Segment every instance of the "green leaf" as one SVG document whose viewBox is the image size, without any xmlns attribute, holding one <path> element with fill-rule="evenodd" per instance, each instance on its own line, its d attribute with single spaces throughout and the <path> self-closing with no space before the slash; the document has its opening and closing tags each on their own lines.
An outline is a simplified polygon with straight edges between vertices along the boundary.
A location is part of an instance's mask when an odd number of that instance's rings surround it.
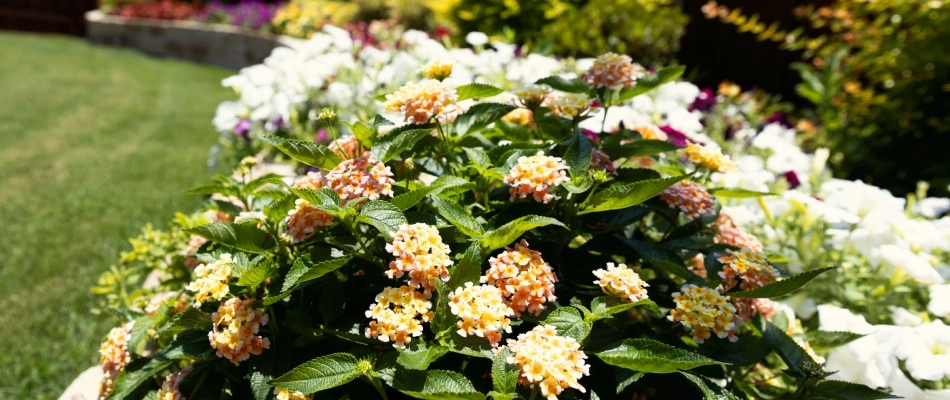
<svg viewBox="0 0 950 400">
<path fill-rule="evenodd" d="M 478 148 L 463 147 L 463 151 L 465 152 L 469 159 L 474 165 L 487 168 L 491 167 L 492 165 L 491 159 L 484 149 Z"/>
<path fill-rule="evenodd" d="M 257 228 L 256 224 L 236 224 L 228 222 L 214 222 L 210 224 L 184 229 L 184 233 L 197 235 L 205 238 L 217 243 L 233 247 L 244 252 L 259 254 L 265 252 L 274 245 L 274 241 L 270 239 L 268 233 L 262 230 Z"/>
<path fill-rule="evenodd" d="M 357 368 L 357 360 L 352 354 L 344 353 L 337 353 L 319 357 L 298 366 L 269 383 L 274 386 L 291 391 L 298 391 L 305 394 L 309 394 L 339 386 L 347 383 L 359 377 L 361 373 Z"/>
<path fill-rule="evenodd" d="M 247 287 L 256 287 L 262 283 L 274 273 L 278 268 L 277 264 L 269 260 L 264 260 L 251 266 L 243 271 L 240 276 L 237 283 L 238 286 Z"/>
<path fill-rule="evenodd" d="M 445 175 L 438 178 L 429 185 L 424 187 L 407 192 L 394 197 L 390 202 L 402 211 L 409 209 L 420 201 L 426 196 L 430 194 L 437 195 L 446 190 L 470 185 L 472 183 L 462 178 L 449 175 Z"/>
<path fill-rule="evenodd" d="M 834 400 L 867 400 L 890 399 L 898 399 L 902 397 L 876 390 L 864 385 L 848 382 L 832 380 L 824 380 L 816 385 L 813 389 L 809 390 L 808 393 L 816 398 Z"/>
<path fill-rule="evenodd" d="M 696 385 L 704 395 L 705 400 L 739 400 L 739 398 L 715 383 L 704 377 L 681 371 L 680 374 L 681 374 Z"/>
<path fill-rule="evenodd" d="M 727 293 L 729 296 L 736 297 L 767 298 L 773 298 L 785 295 L 793 292 L 806 284 L 822 273 L 835 269 L 835 266 L 808 271 L 798 275 L 749 290 Z"/>
<path fill-rule="evenodd" d="M 375 143 L 378 137 L 377 126 L 368 127 L 359 121 L 349 125 L 354 136 L 365 149 L 370 149 Z"/>
<path fill-rule="evenodd" d="M 580 133 L 576 133 L 569 143 L 563 157 L 569 168 L 572 176 L 584 176 L 590 167 L 593 150 L 590 140 Z"/>
<path fill-rule="evenodd" d="M 151 377 L 171 365 L 172 361 L 168 360 L 150 359 L 141 359 L 133 362 L 120 372 L 115 381 L 113 391 L 105 400 L 119 400 L 124 399 Z"/>
<path fill-rule="evenodd" d="M 816 330 L 805 333 L 807 341 L 812 348 L 818 351 L 824 350 L 828 350 L 845 345 L 866 335 L 851 332 L 833 331 L 826 331 Z"/>
<path fill-rule="evenodd" d="M 474 105 L 464 114 L 457 117 L 455 124 L 458 135 L 463 136 L 485 128 L 494 122 L 499 120 L 517 107 L 506 104 L 490 103 L 480 103 Z"/>
<path fill-rule="evenodd" d="M 688 177 L 688 175 L 682 175 L 667 178 L 646 180 L 620 185 L 615 185 L 596 193 L 585 202 L 585 206 L 577 215 L 581 215 L 590 213 L 622 209 L 639 204 L 657 195 L 667 188 L 683 179 Z"/>
<path fill-rule="evenodd" d="M 430 364 L 449 352 L 449 348 L 444 346 L 426 346 L 423 341 L 415 345 L 407 347 L 399 351 L 399 355 L 397 359 L 398 364 L 408 369 L 419 370 L 424 370 L 428 368 Z"/>
<path fill-rule="evenodd" d="M 298 161 L 311 166 L 327 169 L 332 169 L 338 165 L 342 160 L 338 155 L 325 146 L 318 143 L 293 140 L 271 135 L 257 135 L 258 138 L 274 146 L 280 150 Z"/>
<path fill-rule="evenodd" d="M 655 246 L 649 243 L 627 238 L 622 236 L 616 236 L 619 240 L 634 249 L 644 261 L 674 275 L 678 276 L 686 280 L 697 279 L 698 277 L 687 269 L 683 260 L 673 252 L 664 248 Z"/>
<path fill-rule="evenodd" d="M 473 217 L 466 210 L 463 206 L 457 203 L 438 198 L 432 198 L 432 202 L 439 215 L 440 215 L 457 228 L 462 233 L 473 238 L 482 236 L 484 233 L 484 229 L 480 223 Z"/>
<path fill-rule="evenodd" d="M 191 188 L 186 190 L 184 193 L 188 195 L 204 195 L 221 194 L 227 196 L 240 196 L 240 191 L 238 188 L 219 184 L 210 184 Z"/>
<path fill-rule="evenodd" d="M 393 388 L 413 398 L 436 400 L 481 400 L 486 398 L 475 389 L 473 384 L 462 375 L 456 372 L 437 370 L 420 371 L 400 369 L 396 371 L 393 381 Z"/>
<path fill-rule="evenodd" d="M 605 296 L 601 296 L 592 300 L 591 304 L 592 320 L 597 320 L 610 317 L 615 314 L 621 313 L 636 307 L 644 307 L 655 313 L 661 313 L 657 304 L 651 300 L 647 299 L 640 300 L 634 303 L 625 302 L 615 297 Z"/>
<path fill-rule="evenodd" d="M 517 384 L 520 373 L 518 366 L 507 362 L 507 358 L 512 355 L 509 347 L 503 347 L 493 359 L 492 364 L 491 371 L 493 388 L 494 392 L 503 396 L 492 396 L 496 399 L 502 398 L 504 395 L 516 395 Z"/>
<path fill-rule="evenodd" d="M 597 357 L 610 365 L 648 373 L 671 373 L 683 370 L 687 370 L 708 365 L 718 365 L 722 363 L 692 352 L 678 348 L 650 339 L 627 339 L 606 350 L 596 353 Z"/>
<path fill-rule="evenodd" d="M 300 189 L 294 188 L 291 192 L 309 203 L 314 207 L 321 210 L 334 217 L 339 218 L 343 216 L 343 211 L 340 206 L 341 201 L 338 194 L 333 190 L 329 188 L 323 188 L 315 190 L 311 189 Z"/>
<path fill-rule="evenodd" d="M 483 260 L 480 247 L 477 242 L 473 242 L 466 250 L 461 260 L 452 270 L 450 275 L 450 279 L 447 284 L 447 290 L 454 290 L 462 286 L 467 282 L 471 282 L 477 284 L 481 275 L 482 271 L 481 265 Z"/>
<path fill-rule="evenodd" d="M 410 148 L 418 141 L 432 133 L 432 128 L 427 127 L 400 131 L 394 131 L 389 133 L 376 143 L 371 150 L 373 158 L 385 163 L 399 155 L 404 151 Z"/>
<path fill-rule="evenodd" d="M 281 291 L 285 292 L 295 285 L 319 278 L 342 267 L 353 258 L 349 256 L 312 263 L 310 255 L 303 255 L 296 260 L 290 270 L 285 277 Z"/>
<path fill-rule="evenodd" d="M 566 229 L 565 225 L 556 219 L 534 215 L 529 215 L 517 219 L 484 234 L 478 239 L 484 253 L 488 253 L 494 250 L 505 247 L 513 242 L 526 232 L 539 227 L 552 225 L 559 226 Z"/>
<path fill-rule="evenodd" d="M 156 336 L 173 336 L 185 331 L 195 329 L 202 329 L 212 324 L 211 315 L 195 308 L 189 307 L 184 311 L 173 316 L 160 328 L 156 332 Z"/>
<path fill-rule="evenodd" d="M 392 126 L 395 124 L 384 117 L 378 114 L 376 114 L 370 128 L 377 129 L 382 126 Z"/>
<path fill-rule="evenodd" d="M 208 359 L 213 356 L 213 348 L 209 345 L 208 334 L 210 327 L 206 329 L 185 331 L 177 335 L 173 341 L 163 348 L 155 357 L 170 360 L 177 360 L 181 359 L 192 360 L 201 360 Z M 209 317 L 206 322 L 209 326 L 211 321 Z"/>
<path fill-rule="evenodd" d="M 259 188 L 268 184 L 274 185 L 282 188 L 288 186 L 284 181 L 283 177 L 277 174 L 271 173 L 257 178 L 249 182 L 245 186 L 245 191 L 252 192 Z"/>
<path fill-rule="evenodd" d="M 769 192 L 760 192 L 737 188 L 715 188 L 708 191 L 717 197 L 726 198 L 754 198 L 766 196 L 773 196 L 777 194 Z"/>
<path fill-rule="evenodd" d="M 618 101 L 622 102 L 649 91 L 678 78 L 685 72 L 685 66 L 669 66 L 661 69 L 655 73 L 639 79 L 634 87 L 622 89 Z"/>
<path fill-rule="evenodd" d="M 295 208 L 295 203 L 297 196 L 293 194 L 288 194 L 281 199 L 273 202 L 264 207 L 264 211 L 265 215 L 268 220 L 277 222 L 283 220 L 287 215 L 289 211 Z"/>
<path fill-rule="evenodd" d="M 765 343 L 769 345 L 775 353 L 779 355 L 788 367 L 787 373 L 801 381 L 809 377 L 815 376 L 818 372 L 822 370 L 822 367 L 811 359 L 804 349 L 800 346 L 782 330 L 769 322 L 763 320 L 764 326 L 762 329 L 762 338 Z"/>
<path fill-rule="evenodd" d="M 445 282 L 436 279 L 436 294 L 432 300 L 434 313 L 430 323 L 430 330 L 437 336 L 452 329 L 456 326 L 457 317 L 451 313 L 449 304 L 451 291 Z"/>
<path fill-rule="evenodd" d="M 669 142 L 658 140 L 638 140 L 631 143 L 612 148 L 605 148 L 604 151 L 613 159 L 631 157 L 639 157 L 650 156 L 679 149 L 679 147 Z"/>
<path fill-rule="evenodd" d="M 559 336 L 572 337 L 579 343 L 583 343 L 589 334 L 592 328 L 592 324 L 584 319 L 576 308 L 572 307 L 562 307 L 553 311 L 545 320 L 543 324 L 554 326 Z"/>
<path fill-rule="evenodd" d="M 366 203 L 361 211 L 357 221 L 369 224 L 377 228 L 387 239 L 403 225 L 409 224 L 406 218 L 399 208 L 386 201 L 378 200 L 374 200 Z"/>
<path fill-rule="evenodd" d="M 591 89 L 585 82 L 577 78 L 567 79 L 555 75 L 543 78 L 535 82 L 537 84 L 542 84 L 547 85 L 554 89 L 564 92 L 586 94 L 590 95 Z"/>
<path fill-rule="evenodd" d="M 468 99 L 474 99 L 491 97 L 504 92 L 503 90 L 491 85 L 479 83 L 470 83 L 472 84 L 463 85 L 456 88 L 458 99 L 456 100 L 460 101 Z"/>
</svg>

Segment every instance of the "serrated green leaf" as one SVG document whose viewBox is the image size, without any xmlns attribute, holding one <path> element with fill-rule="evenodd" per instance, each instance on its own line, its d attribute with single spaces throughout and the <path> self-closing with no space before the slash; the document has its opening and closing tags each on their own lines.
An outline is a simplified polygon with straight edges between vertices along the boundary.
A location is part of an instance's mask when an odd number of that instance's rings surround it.
<svg viewBox="0 0 950 400">
<path fill-rule="evenodd" d="M 845 345 L 866 335 L 851 332 L 815 330 L 806 333 L 806 337 L 807 341 L 812 348 L 819 351 L 824 350 L 828 350 Z"/>
<path fill-rule="evenodd" d="M 572 307 L 561 307 L 551 312 L 542 324 L 554 326 L 559 336 L 572 337 L 579 343 L 583 343 L 589 334 L 592 328 L 592 324 L 584 319 L 576 308 Z"/>
<path fill-rule="evenodd" d="M 337 353 L 319 357 L 298 366 L 269 383 L 274 386 L 291 391 L 298 391 L 305 394 L 309 394 L 339 386 L 347 383 L 359 377 L 361 373 L 357 368 L 357 360 L 352 354 L 344 353 Z"/>
<path fill-rule="evenodd" d="M 312 189 L 295 188 L 290 190 L 292 193 L 311 204 L 313 207 L 323 211 L 332 216 L 338 218 L 342 217 L 344 212 L 340 205 L 341 201 L 338 194 L 330 188 Z"/>
<path fill-rule="evenodd" d="M 688 175 L 682 175 L 667 178 L 646 180 L 619 185 L 612 186 L 596 193 L 586 202 L 584 207 L 577 215 L 581 215 L 590 213 L 622 209 L 639 204 L 657 195 L 670 186 L 683 179 L 688 177 Z"/>
<path fill-rule="evenodd" d="M 202 329 L 212 324 L 211 315 L 195 308 L 189 307 L 184 311 L 173 316 L 160 328 L 156 332 L 156 336 L 173 336 L 185 331 L 195 329 Z"/>
<path fill-rule="evenodd" d="M 447 286 L 447 290 L 454 290 L 462 286 L 467 282 L 478 283 L 482 270 L 481 265 L 483 261 L 480 247 L 477 242 L 473 242 L 466 250 L 461 260 L 452 270 Z"/>
<path fill-rule="evenodd" d="M 396 373 L 393 379 L 393 388 L 413 398 L 435 400 L 483 400 L 485 397 L 475 389 L 473 384 L 461 374 L 450 371 L 435 370 L 423 371 L 397 369 Z"/>
<path fill-rule="evenodd" d="M 172 361 L 168 360 L 150 359 L 139 359 L 126 366 L 119 374 L 116 378 L 112 392 L 105 400 L 119 400 L 124 399 L 133 392 L 147 380 L 154 375 L 171 365 Z"/>
<path fill-rule="evenodd" d="M 703 394 L 706 400 L 738 400 L 740 399 L 728 391 L 708 379 L 704 377 L 681 371 L 681 374 L 696 385 Z"/>
<path fill-rule="evenodd" d="M 464 114 L 458 116 L 455 122 L 456 131 L 461 137 L 485 128 L 503 117 L 516 108 L 516 107 L 507 104 L 491 103 L 480 103 L 474 105 Z"/>
<path fill-rule="evenodd" d="M 577 78 L 567 79 L 556 75 L 543 78 L 535 82 L 537 84 L 542 84 L 550 86 L 552 88 L 563 92 L 585 94 L 590 95 L 591 89 L 585 82 Z"/>
<path fill-rule="evenodd" d="M 813 375 L 817 371 L 822 370 L 821 366 L 812 360 L 805 350 L 782 330 L 769 322 L 763 320 L 764 326 L 761 330 L 763 341 L 771 347 L 774 352 L 779 355 L 788 367 L 787 373 L 801 381 Z"/>
<path fill-rule="evenodd" d="M 382 126 L 391 126 L 395 125 L 395 124 L 384 117 L 378 114 L 376 114 L 373 121 L 371 125 L 371 128 L 376 129 Z"/>
<path fill-rule="evenodd" d="M 434 334 L 439 335 L 452 329 L 456 326 L 457 317 L 451 313 L 449 304 L 451 291 L 448 287 L 446 283 L 440 280 L 436 280 L 436 293 L 432 300 L 434 305 L 433 310 L 434 310 L 432 319 L 430 323 L 430 329 Z"/>
<path fill-rule="evenodd" d="M 284 182 L 284 178 L 277 174 L 271 173 L 259 177 L 249 182 L 245 185 L 245 191 L 252 192 L 263 186 L 270 184 L 282 188 L 286 187 L 288 185 Z"/>
<path fill-rule="evenodd" d="M 667 249 L 655 246 L 649 243 L 627 238 L 622 236 L 617 236 L 618 240 L 626 244 L 635 250 L 644 261 L 674 275 L 678 276 L 686 280 L 699 278 L 687 269 L 683 260 L 673 252 Z"/>
<path fill-rule="evenodd" d="M 568 166 L 572 176 L 585 176 L 587 171 L 590 167 L 593 150 L 590 140 L 578 132 L 570 141 L 563 157 L 564 160 Z"/>
<path fill-rule="evenodd" d="M 679 149 L 679 147 L 669 142 L 658 140 L 637 140 L 628 144 L 620 145 L 616 147 L 605 147 L 604 151 L 613 159 L 631 157 L 639 157 L 650 156 Z"/>
<path fill-rule="evenodd" d="M 397 207 L 388 202 L 380 200 L 375 200 L 367 202 L 361 211 L 357 221 L 366 223 L 375 227 L 388 239 L 403 225 L 409 224 L 406 217 Z"/>
<path fill-rule="evenodd" d="M 285 292 L 295 285 L 319 278 L 342 267 L 353 258 L 349 256 L 312 263 L 310 255 L 303 255 L 296 260 L 285 278 L 281 291 Z"/>
<path fill-rule="evenodd" d="M 432 133 L 432 127 L 427 127 L 398 131 L 391 132 L 381 139 L 372 147 L 371 152 L 374 158 L 384 163 L 391 160 L 406 150 L 410 148 L 418 141 Z"/>
<path fill-rule="evenodd" d="M 491 370 L 493 391 L 501 395 L 516 395 L 517 384 L 520 373 L 518 365 L 507 363 L 507 358 L 512 355 L 509 347 L 503 347 L 493 359 Z M 497 400 L 502 397 L 492 396 Z"/>
<path fill-rule="evenodd" d="M 457 228 L 462 233 L 470 237 L 479 237 L 484 234 L 484 229 L 480 223 L 466 211 L 464 207 L 457 203 L 438 198 L 432 198 L 432 202 L 438 214 L 444 218 Z"/>
<path fill-rule="evenodd" d="M 353 135 L 365 149 L 370 149 L 375 143 L 378 137 L 377 126 L 368 127 L 361 122 L 355 122 L 354 124 L 350 125 Z"/>
<path fill-rule="evenodd" d="M 610 365 L 648 373 L 671 373 L 683 370 L 687 370 L 708 365 L 718 365 L 722 363 L 696 353 L 675 347 L 650 339 L 627 339 L 606 350 L 596 353 L 597 357 Z"/>
<path fill-rule="evenodd" d="M 174 340 L 164 347 L 155 357 L 159 359 L 176 360 L 182 359 L 193 360 L 201 360 L 208 359 L 213 356 L 213 348 L 209 345 L 208 336 L 209 329 L 193 330 L 182 332 L 176 336 Z M 211 322 L 210 317 L 206 322 L 210 325 Z"/>
<path fill-rule="evenodd" d="M 475 148 L 463 147 L 463 151 L 465 152 L 469 159 L 474 165 L 486 168 L 490 168 L 492 165 L 491 159 L 484 149 L 479 148 Z"/>
<path fill-rule="evenodd" d="M 491 97 L 499 94 L 503 92 L 503 90 L 491 85 L 479 83 L 470 83 L 472 84 L 463 85 L 456 88 L 458 99 L 456 100 L 460 101 L 468 99 L 475 99 Z"/>
<path fill-rule="evenodd" d="M 332 169 L 338 165 L 342 160 L 338 155 L 325 146 L 320 144 L 289 139 L 271 135 L 257 135 L 258 138 L 274 146 L 280 150 L 298 161 L 311 166 L 327 169 Z"/>
<path fill-rule="evenodd" d="M 493 230 L 485 233 L 479 238 L 479 242 L 482 248 L 484 254 L 500 248 L 507 246 L 513 242 L 526 232 L 539 227 L 552 225 L 559 226 L 566 229 L 565 225 L 556 219 L 534 215 L 529 215 L 517 219 Z"/>
<path fill-rule="evenodd" d="M 737 188 L 715 188 L 708 191 L 717 197 L 726 198 L 754 198 L 766 196 L 773 196 L 777 194 L 769 192 L 760 192 Z"/>
<path fill-rule="evenodd" d="M 848 382 L 832 380 L 824 380 L 808 391 L 808 394 L 816 398 L 832 400 L 868 400 L 891 399 L 898 399 L 902 397 L 876 390 L 864 385 Z"/>
<path fill-rule="evenodd" d="M 729 296 L 736 297 L 767 298 L 773 298 L 785 295 L 793 292 L 806 284 L 822 273 L 835 269 L 836 267 L 825 268 L 807 271 L 801 274 L 760 287 L 748 290 L 728 293 Z"/>
<path fill-rule="evenodd" d="M 241 274 L 236 284 L 243 287 L 255 287 L 261 284 L 275 272 L 277 271 L 277 265 L 269 260 L 265 260 L 244 270 Z"/>
<path fill-rule="evenodd" d="M 262 230 L 257 228 L 256 224 L 236 224 L 228 222 L 213 222 L 209 224 L 190 228 L 184 230 L 185 233 L 197 235 L 205 238 L 213 242 L 233 247 L 237 249 L 245 252 L 257 254 L 264 253 L 276 243 L 271 240 L 268 233 Z"/>
<path fill-rule="evenodd" d="M 449 352 L 449 348 L 444 346 L 426 346 L 423 341 L 406 347 L 400 350 L 397 360 L 398 364 L 408 369 L 419 370 L 424 370 L 428 368 L 430 364 Z"/>
<path fill-rule="evenodd" d="M 640 300 L 633 303 L 625 302 L 615 297 L 605 296 L 601 296 L 592 300 L 591 305 L 592 319 L 597 320 L 607 318 L 615 314 L 627 311 L 636 307 L 643 307 L 656 313 L 660 313 L 658 305 L 651 300 L 647 299 Z"/>
<path fill-rule="evenodd" d="M 279 200 L 274 201 L 264 207 L 264 214 L 269 221 L 281 221 L 286 217 L 289 211 L 295 208 L 295 203 L 297 196 L 293 194 L 288 194 Z"/>
</svg>

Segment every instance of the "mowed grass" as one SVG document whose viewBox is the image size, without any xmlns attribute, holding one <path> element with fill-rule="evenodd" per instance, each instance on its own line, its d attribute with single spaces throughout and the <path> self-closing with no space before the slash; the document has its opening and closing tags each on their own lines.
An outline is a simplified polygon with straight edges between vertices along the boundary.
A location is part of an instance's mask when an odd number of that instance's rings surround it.
<svg viewBox="0 0 950 400">
<path fill-rule="evenodd" d="M 231 71 L 170 60 L 152 58 L 132 51 L 94 46 L 78 38 L 0 33 L 0 253 L 0 368 L 0 399 L 55 399 L 78 373 L 98 362 L 98 344 L 117 321 L 110 316 L 92 316 L 88 310 L 95 303 L 89 288 L 128 245 L 126 239 L 137 234 L 146 222 L 163 228 L 177 210 L 191 211 L 201 200 L 181 192 L 208 179 L 206 160 L 216 137 L 210 124 L 217 103 L 234 96 L 219 84 Z"/>
</svg>

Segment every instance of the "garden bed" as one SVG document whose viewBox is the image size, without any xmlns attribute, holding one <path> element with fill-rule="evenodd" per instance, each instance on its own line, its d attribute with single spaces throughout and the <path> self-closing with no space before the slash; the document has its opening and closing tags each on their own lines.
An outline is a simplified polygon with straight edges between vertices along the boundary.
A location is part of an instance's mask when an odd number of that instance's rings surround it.
<svg viewBox="0 0 950 400">
<path fill-rule="evenodd" d="M 151 55 L 176 58 L 233 69 L 238 69 L 261 62 L 277 47 L 290 44 L 299 40 L 290 37 L 250 32 L 239 27 L 190 21 L 147 19 L 133 19 L 107 15 L 97 10 L 86 13 L 87 37 L 89 41 L 95 43 L 133 48 Z"/>
</svg>

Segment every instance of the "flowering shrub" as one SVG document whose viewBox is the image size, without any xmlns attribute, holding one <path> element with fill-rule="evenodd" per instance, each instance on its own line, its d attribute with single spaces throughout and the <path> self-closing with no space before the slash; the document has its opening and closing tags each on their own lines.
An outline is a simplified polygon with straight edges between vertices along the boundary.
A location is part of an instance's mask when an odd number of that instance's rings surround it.
<svg viewBox="0 0 950 400">
<path fill-rule="evenodd" d="M 215 0 L 205 6 L 194 18 L 199 21 L 240 26 L 247 29 L 259 31 L 260 30 L 271 31 L 271 22 L 280 6 L 282 5 L 273 3 L 266 3 L 261 0 L 242 0 L 235 4 L 224 4 L 217 0 Z"/>
<path fill-rule="evenodd" d="M 664 68 L 647 74 L 630 59 L 611 54 L 589 62 L 583 72 L 534 78 L 526 60 L 517 56 L 472 72 L 459 58 L 497 57 L 499 52 L 448 51 L 420 38 L 416 44 L 448 58 L 441 63 L 416 63 L 422 71 L 399 86 L 389 85 L 376 105 L 315 112 L 312 118 L 288 118 L 297 134 L 325 127 L 328 140 L 294 140 L 290 129 L 255 126 L 249 144 L 271 150 L 264 158 L 292 160 L 290 170 L 248 156 L 240 161 L 234 174 L 189 192 L 212 195 L 207 206 L 216 221 L 183 229 L 179 245 L 201 265 L 173 262 L 146 293 L 160 299 L 154 313 L 140 312 L 120 303 L 118 312 L 133 323 L 126 346 L 130 358 L 103 394 L 109 398 L 139 397 L 158 390 L 201 398 L 227 393 L 234 398 L 302 398 L 313 395 L 397 398 L 547 398 L 656 396 L 660 398 L 817 397 L 889 398 L 887 394 L 856 384 L 829 379 L 792 309 L 769 299 L 793 293 L 827 269 L 795 275 L 772 264 L 771 255 L 730 243 L 751 243 L 750 234 L 720 215 L 730 192 L 707 189 L 733 173 L 730 159 L 703 133 L 698 114 L 685 110 L 700 92 L 690 85 L 673 82 L 683 68 Z M 305 96 L 281 104 L 270 101 L 275 88 L 307 74 L 277 72 L 284 66 L 321 68 L 353 61 L 351 43 L 331 29 L 306 46 L 340 47 L 340 55 L 315 57 L 280 49 L 267 67 L 249 69 L 233 80 L 245 91 L 262 90 L 257 123 L 308 106 Z M 530 113 L 530 123 L 521 125 L 504 119 L 513 113 Z M 340 120 L 373 109 L 389 109 L 387 114 Z M 555 62 L 549 69 L 571 69 L 573 64 Z M 385 91 L 372 81 L 360 90 Z M 498 79 L 499 86 L 471 80 Z"/>
</svg>

